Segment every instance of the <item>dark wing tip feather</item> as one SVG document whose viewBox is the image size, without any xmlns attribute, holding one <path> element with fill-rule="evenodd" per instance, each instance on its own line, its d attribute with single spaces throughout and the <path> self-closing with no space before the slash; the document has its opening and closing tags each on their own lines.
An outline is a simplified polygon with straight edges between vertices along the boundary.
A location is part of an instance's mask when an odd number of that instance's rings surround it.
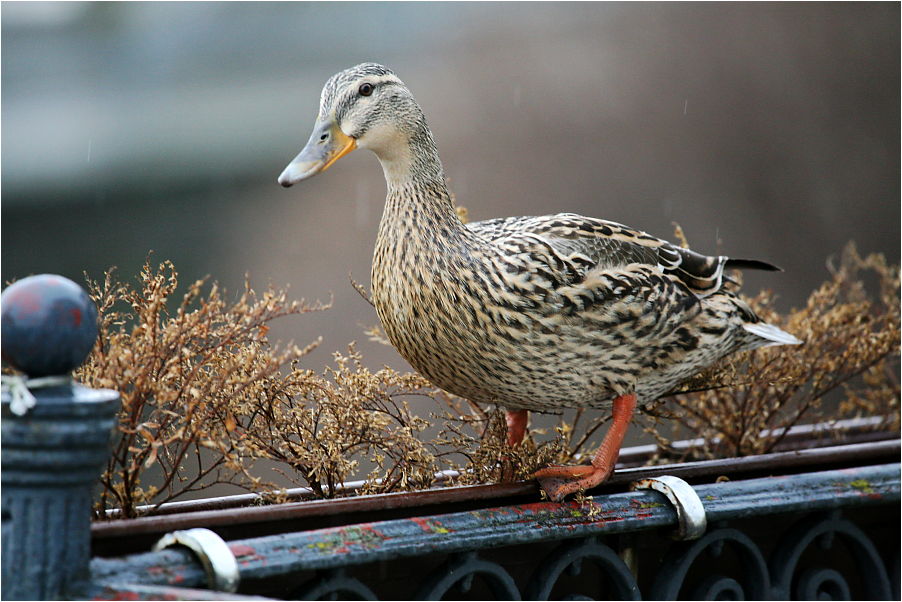
<svg viewBox="0 0 902 602">
<path fill-rule="evenodd" d="M 697 293 L 703 296 L 713 293 L 720 288 L 724 278 L 726 282 L 736 284 L 723 272 L 727 268 L 752 269 L 771 271 L 782 271 L 782 269 L 764 261 L 744 259 L 734 259 L 723 256 L 708 256 L 683 248 L 670 245 L 668 251 L 678 253 L 681 259 L 678 264 L 670 268 L 664 267 L 665 271 L 670 271 Z"/>
<path fill-rule="evenodd" d="M 740 259 L 728 258 L 724 267 L 740 269 L 754 269 L 768 271 L 774 271 L 783 272 L 783 269 L 775 265 L 760 260 Z"/>
</svg>

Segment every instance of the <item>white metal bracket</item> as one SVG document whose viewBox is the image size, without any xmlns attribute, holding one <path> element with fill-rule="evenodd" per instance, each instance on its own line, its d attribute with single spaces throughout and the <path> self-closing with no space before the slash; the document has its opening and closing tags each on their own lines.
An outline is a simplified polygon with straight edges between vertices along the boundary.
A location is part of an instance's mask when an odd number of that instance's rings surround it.
<svg viewBox="0 0 902 602">
<path fill-rule="evenodd" d="M 691 485 L 682 479 L 669 475 L 644 479 L 631 483 L 630 490 L 652 489 L 664 494 L 676 510 L 679 523 L 678 531 L 675 537 L 681 540 L 690 540 L 697 539 L 705 533 L 707 522 L 705 509 L 700 498 Z"/>
<path fill-rule="evenodd" d="M 233 593 L 237 590 L 240 580 L 240 576 L 237 561 L 227 543 L 217 534 L 209 529 L 201 528 L 173 531 L 163 536 L 153 547 L 153 551 L 159 551 L 171 546 L 182 545 L 192 550 L 200 561 L 206 571 L 209 589 L 226 592 Z"/>
</svg>

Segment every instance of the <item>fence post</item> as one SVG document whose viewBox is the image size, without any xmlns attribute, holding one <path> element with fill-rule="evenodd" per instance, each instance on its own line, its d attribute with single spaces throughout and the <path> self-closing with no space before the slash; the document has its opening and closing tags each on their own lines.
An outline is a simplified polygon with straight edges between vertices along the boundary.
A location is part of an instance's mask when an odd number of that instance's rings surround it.
<svg viewBox="0 0 902 602">
<path fill-rule="evenodd" d="M 89 578 L 91 504 L 92 492 L 109 454 L 111 432 L 120 403 L 117 391 L 90 389 L 72 382 L 67 373 L 82 363 L 97 337 L 96 308 L 80 286 L 60 276 L 42 275 L 24 279 L 8 287 L 2 295 L 2 358 L 29 377 L 3 379 L 2 406 L 2 588 L 1 599 L 59 599 Z"/>
</svg>

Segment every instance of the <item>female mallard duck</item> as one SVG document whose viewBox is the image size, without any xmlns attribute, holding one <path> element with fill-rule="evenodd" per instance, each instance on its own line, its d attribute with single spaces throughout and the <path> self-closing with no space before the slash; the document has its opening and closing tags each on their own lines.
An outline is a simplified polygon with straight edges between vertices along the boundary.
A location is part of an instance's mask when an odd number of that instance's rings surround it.
<svg viewBox="0 0 902 602">
<path fill-rule="evenodd" d="M 725 267 L 778 269 L 764 262 L 705 256 L 614 222 L 565 213 L 550 216 L 501 218 L 463 225 L 454 210 L 435 143 L 422 111 L 402 80 L 384 66 L 367 62 L 334 75 L 324 86 L 317 122 L 306 146 L 278 178 L 285 188 L 323 171 L 357 147 L 371 149 L 381 161 L 388 189 L 372 265 L 373 300 L 387 337 L 412 366 L 437 386 L 475 402 L 499 404 L 507 409 L 510 444 L 519 444 L 525 433 L 528 411 L 553 411 L 570 407 L 613 408 L 613 422 L 590 466 L 548 467 L 534 475 L 553 500 L 603 482 L 612 471 L 638 398 L 646 405 L 728 353 L 762 346 L 801 343 L 794 336 L 763 322 L 726 286 Z"/>
</svg>

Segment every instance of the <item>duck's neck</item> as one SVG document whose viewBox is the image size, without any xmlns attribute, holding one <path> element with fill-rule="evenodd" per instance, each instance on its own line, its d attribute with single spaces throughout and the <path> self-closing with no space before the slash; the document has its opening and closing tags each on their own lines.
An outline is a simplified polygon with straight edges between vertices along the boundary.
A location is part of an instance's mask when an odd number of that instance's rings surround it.
<svg viewBox="0 0 902 602">
<path fill-rule="evenodd" d="M 395 145 L 388 151 L 376 153 L 382 165 L 388 189 L 386 203 L 380 227 L 380 239 L 399 236 L 416 238 L 427 243 L 448 244 L 449 240 L 468 236 L 469 232 L 457 216 L 446 184 L 443 170 L 433 137 L 424 123 L 407 138 Z"/>
</svg>

